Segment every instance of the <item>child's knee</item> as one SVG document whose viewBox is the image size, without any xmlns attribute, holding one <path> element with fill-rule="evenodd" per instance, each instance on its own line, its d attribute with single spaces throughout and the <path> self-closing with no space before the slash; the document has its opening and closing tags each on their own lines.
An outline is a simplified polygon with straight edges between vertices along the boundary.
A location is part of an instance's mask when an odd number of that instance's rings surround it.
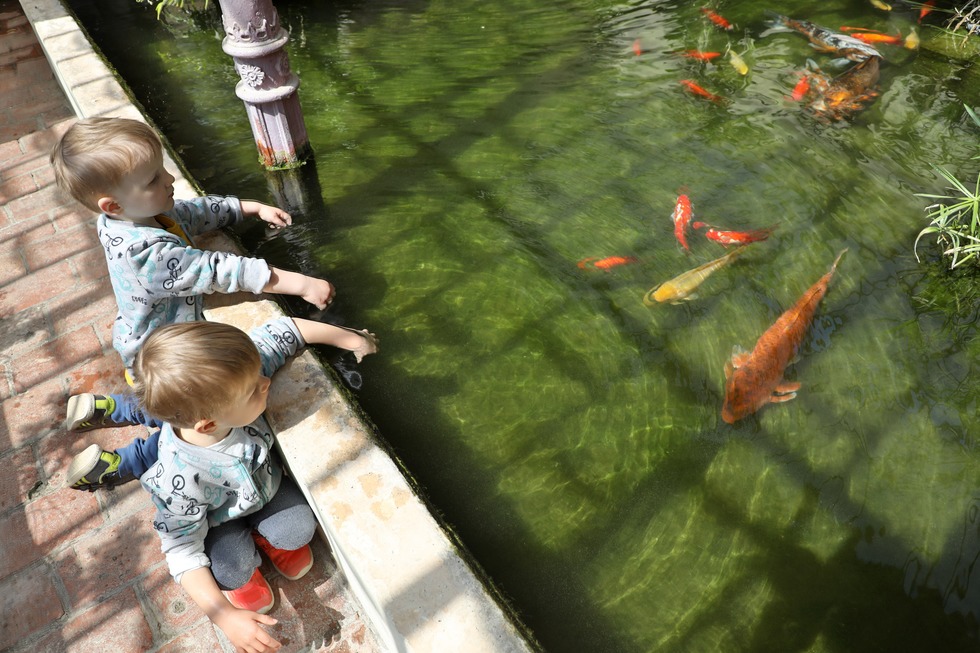
<svg viewBox="0 0 980 653">
<path fill-rule="evenodd" d="M 255 570 L 261 562 L 257 551 L 253 551 L 236 556 L 212 557 L 211 562 L 211 572 L 220 589 L 225 590 L 233 590 L 242 587 L 249 581 Z"/>
<path fill-rule="evenodd" d="M 262 522 L 257 529 L 275 548 L 286 550 L 296 550 L 309 543 L 313 538 L 317 526 L 317 522 L 310 507 L 305 504 L 291 507 Z"/>
</svg>

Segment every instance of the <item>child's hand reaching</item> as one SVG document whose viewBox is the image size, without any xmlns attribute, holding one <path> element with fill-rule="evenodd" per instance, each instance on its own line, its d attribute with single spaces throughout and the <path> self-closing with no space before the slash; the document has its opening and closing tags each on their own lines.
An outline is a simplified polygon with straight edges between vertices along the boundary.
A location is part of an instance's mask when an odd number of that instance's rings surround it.
<svg viewBox="0 0 980 653">
<path fill-rule="evenodd" d="M 336 291 L 330 282 L 298 273 L 279 269 L 275 267 L 270 267 L 270 280 L 262 291 L 298 296 L 320 309 L 325 309 L 333 300 Z"/>
<path fill-rule="evenodd" d="M 326 308 L 333 300 L 335 294 L 335 290 L 332 284 L 326 280 L 310 277 L 306 277 L 307 281 L 307 290 L 300 296 L 305 300 L 320 309 Z"/>
<path fill-rule="evenodd" d="M 253 215 L 267 223 L 270 227 L 278 229 L 291 225 L 292 221 L 290 214 L 277 207 L 267 205 L 251 200 L 241 200 L 242 211 L 246 215 Z"/>
<path fill-rule="evenodd" d="M 278 650 L 281 646 L 280 642 L 271 636 L 260 624 L 273 625 L 278 623 L 276 619 L 256 612 L 232 608 L 216 615 L 213 621 L 224 633 L 235 647 L 236 653 L 261 653 Z"/>
</svg>

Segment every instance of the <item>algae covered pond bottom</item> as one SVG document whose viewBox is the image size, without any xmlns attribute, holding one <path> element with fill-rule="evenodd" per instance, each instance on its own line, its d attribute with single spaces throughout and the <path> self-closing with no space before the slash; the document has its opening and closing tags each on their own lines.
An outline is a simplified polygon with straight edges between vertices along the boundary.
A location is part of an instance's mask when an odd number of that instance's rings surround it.
<svg viewBox="0 0 980 653">
<path fill-rule="evenodd" d="M 294 210 L 295 226 L 272 236 L 254 224 L 239 232 L 248 247 L 274 264 L 329 278 L 339 289 L 333 319 L 378 332 L 383 352 L 364 361 L 358 400 L 434 506 L 548 651 L 959 651 L 976 649 L 980 598 L 974 564 L 980 552 L 976 300 L 959 301 L 952 279 L 934 272 L 936 251 L 918 264 L 911 250 L 928 201 L 915 195 L 943 190 L 932 163 L 968 180 L 976 174 L 977 130 L 962 107 L 980 104 L 974 45 L 946 36 L 909 5 L 882 12 L 868 3 L 781 2 L 778 12 L 835 29 L 845 25 L 921 35 L 920 51 L 884 44 L 876 92 L 842 121 L 821 122 L 791 97 L 809 58 L 829 76 L 844 72 L 797 33 L 766 33 L 768 4 L 719 2 L 712 7 L 735 26 L 723 31 L 692 3 L 515 0 L 462 2 L 279 2 L 316 160 L 303 174 L 309 201 Z M 275 201 L 255 151 L 215 17 L 157 23 L 151 10 L 130 1 L 71 2 L 81 19 L 207 191 Z M 721 420 L 725 364 L 737 344 L 747 349 L 847 248 L 786 379 L 802 384 L 796 400 L 770 405 L 730 426 Z M 722 229 L 776 229 L 704 282 L 692 301 L 645 306 L 649 289 L 726 252 L 700 230 L 688 231 L 689 253 L 675 240 L 670 213 L 681 193 L 691 197 L 694 219 Z M 705 62 L 678 52 L 738 52 L 749 71 L 740 75 L 726 54 Z M 680 81 L 690 80 L 720 100 L 692 93 Z"/>
</svg>

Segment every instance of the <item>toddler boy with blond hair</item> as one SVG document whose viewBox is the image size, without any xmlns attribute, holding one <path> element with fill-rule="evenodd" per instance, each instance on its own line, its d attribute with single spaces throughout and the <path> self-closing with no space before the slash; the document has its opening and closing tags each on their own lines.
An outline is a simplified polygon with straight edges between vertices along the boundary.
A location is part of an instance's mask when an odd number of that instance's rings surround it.
<svg viewBox="0 0 980 653">
<path fill-rule="evenodd" d="M 262 626 L 277 623 L 265 614 L 272 609 L 275 595 L 259 569 L 261 549 L 279 573 L 291 580 L 302 577 L 314 564 L 309 545 L 317 523 L 298 486 L 284 473 L 272 447 L 274 435 L 262 414 L 266 408 L 271 374 L 305 344 L 328 343 L 335 337 L 329 325 L 304 319 L 279 318 L 268 322 L 247 334 L 236 327 L 214 322 L 192 322 L 161 327 L 147 338 L 133 365 L 134 391 L 147 412 L 163 419 L 159 442 L 159 460 L 142 475 L 140 482 L 151 495 L 158 511 L 153 520 L 172 576 L 239 650 L 260 651 L 279 649 L 279 644 Z"/>
<path fill-rule="evenodd" d="M 113 343 L 128 372 L 142 344 L 153 331 L 163 325 L 202 320 L 202 294 L 217 292 L 271 292 L 299 296 L 322 310 L 332 301 L 335 290 L 328 281 L 272 267 L 261 259 L 195 248 L 191 237 L 242 222 L 246 216 L 254 216 L 279 229 L 292 223 L 290 215 L 281 209 L 250 200 L 209 195 L 188 200 L 174 200 L 173 177 L 164 166 L 162 142 L 153 130 L 142 121 L 114 118 L 90 118 L 73 123 L 55 146 L 50 157 L 58 185 L 86 208 L 101 212 L 97 220 L 98 236 L 103 247 L 118 311 L 113 328 Z M 65 483 L 70 487 L 92 490 L 138 478 L 156 459 L 156 434 L 110 453 L 93 444 L 72 460 Z M 66 426 L 75 431 L 140 423 L 158 427 L 159 422 L 141 411 L 130 394 L 101 395 L 83 394 L 69 398 Z M 372 334 L 333 326 L 328 344 L 353 351 L 357 359 L 377 350 Z"/>
</svg>

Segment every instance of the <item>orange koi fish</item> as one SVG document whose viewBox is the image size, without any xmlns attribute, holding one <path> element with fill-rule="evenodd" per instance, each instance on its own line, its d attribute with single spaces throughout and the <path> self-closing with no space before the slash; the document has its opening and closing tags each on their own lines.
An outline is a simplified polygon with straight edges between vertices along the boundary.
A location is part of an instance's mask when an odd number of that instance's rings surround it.
<svg viewBox="0 0 980 653">
<path fill-rule="evenodd" d="M 733 25 L 723 17 L 709 8 L 701 8 L 701 13 L 705 15 L 710 21 L 718 27 L 724 30 L 729 31 L 733 30 Z"/>
<path fill-rule="evenodd" d="M 792 90 L 791 95 L 787 98 L 797 102 L 802 101 L 809 91 L 810 89 L 810 75 L 807 71 L 800 74 L 800 78 Z"/>
<path fill-rule="evenodd" d="M 648 291 L 643 298 L 643 303 L 650 308 L 658 303 L 668 302 L 672 304 L 678 304 L 682 301 L 688 301 L 696 297 L 695 291 L 710 275 L 730 262 L 744 250 L 744 246 L 725 254 L 721 257 L 690 270 Z"/>
<path fill-rule="evenodd" d="M 721 56 L 723 54 L 719 52 L 709 52 L 697 50 L 688 50 L 686 51 L 682 51 L 675 53 L 680 56 L 701 61 L 710 61 Z"/>
<path fill-rule="evenodd" d="M 681 84 L 686 87 L 689 92 L 695 95 L 706 99 L 716 103 L 720 103 L 724 101 L 724 98 L 708 91 L 700 86 L 692 80 L 688 79 L 680 80 Z"/>
<path fill-rule="evenodd" d="M 936 0 L 927 0 L 923 4 L 920 10 L 918 18 L 918 22 L 921 23 L 925 16 L 933 11 Z"/>
<path fill-rule="evenodd" d="M 735 351 L 725 367 L 726 384 L 724 402 L 721 413 L 722 419 L 730 424 L 755 412 L 768 403 L 778 403 L 792 400 L 802 384 L 783 379 L 786 367 L 797 353 L 820 302 L 827 292 L 827 287 L 846 248 L 838 255 L 829 271 L 804 293 L 792 308 L 783 313 L 762 335 L 751 352 Z"/>
<path fill-rule="evenodd" d="M 581 269 L 591 269 L 608 270 L 614 267 L 631 263 L 637 262 L 638 258 L 630 256 L 611 256 L 606 258 L 590 257 L 580 260 L 576 265 Z"/>
<path fill-rule="evenodd" d="M 900 34 L 893 35 L 873 30 L 866 30 L 856 31 L 861 28 L 849 28 L 845 29 L 846 26 L 840 28 L 845 31 L 848 29 L 852 31 L 851 36 L 861 41 L 870 45 L 881 43 L 893 45 L 899 45 L 904 43 L 904 37 Z"/>
<path fill-rule="evenodd" d="M 720 230 L 705 223 L 697 221 L 693 223 L 692 227 L 697 230 L 707 227 L 707 231 L 703 234 L 708 238 L 725 246 L 736 245 L 743 245 L 755 242 L 766 240 L 775 228 L 775 226 L 762 229 L 745 231 L 736 231 Z"/>
<path fill-rule="evenodd" d="M 651 50 L 642 48 L 640 39 L 636 39 L 632 45 L 632 50 L 636 56 L 640 56 L 646 53 L 652 52 Z"/>
<path fill-rule="evenodd" d="M 691 221 L 693 214 L 692 206 L 689 198 L 685 193 L 678 196 L 673 212 L 671 216 L 674 226 L 674 235 L 685 251 L 689 251 L 689 248 L 686 237 L 686 231 Z"/>
</svg>

